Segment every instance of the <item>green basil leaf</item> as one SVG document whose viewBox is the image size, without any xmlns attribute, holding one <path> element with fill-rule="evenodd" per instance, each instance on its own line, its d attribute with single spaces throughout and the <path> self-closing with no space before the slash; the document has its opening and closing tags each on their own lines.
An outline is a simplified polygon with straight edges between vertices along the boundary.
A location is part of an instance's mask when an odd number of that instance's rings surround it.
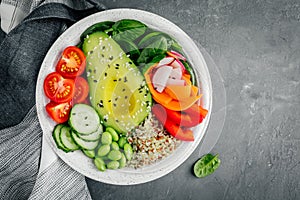
<svg viewBox="0 0 300 200">
<path fill-rule="evenodd" d="M 93 25 L 88 28 L 81 34 L 80 38 L 81 42 L 82 40 L 83 42 L 86 37 L 86 36 L 98 31 L 104 31 L 110 29 L 115 23 L 116 22 L 109 21 L 105 21 L 103 22 L 97 23 Z"/>
<path fill-rule="evenodd" d="M 159 39 L 161 40 L 157 40 L 153 43 L 148 46 L 142 50 L 141 54 L 137 61 L 137 63 L 141 64 L 143 63 L 147 63 L 151 61 L 154 57 L 158 55 L 165 54 L 168 49 L 168 46 L 166 38 L 163 37 Z"/>
<path fill-rule="evenodd" d="M 112 27 L 113 31 L 113 39 L 118 40 L 128 40 L 133 41 L 145 33 L 147 26 L 141 22 L 136 20 L 128 19 L 118 20 Z"/>
<path fill-rule="evenodd" d="M 140 55 L 140 53 L 139 49 L 132 41 L 126 40 L 116 40 L 123 50 L 127 55 L 130 55 L 130 58 L 134 61 L 136 61 Z"/>
<path fill-rule="evenodd" d="M 162 35 L 162 32 L 155 31 L 153 32 L 152 32 L 148 34 L 139 41 L 138 46 L 141 48 L 143 48 L 149 45 L 155 40 L 156 40 L 156 37 Z"/>
<path fill-rule="evenodd" d="M 208 154 L 204 156 L 197 161 L 194 166 L 194 172 L 195 176 L 200 178 L 205 177 L 211 174 L 219 167 L 221 162 L 219 158 L 218 159 L 218 154 L 214 156 L 210 154 Z"/>
</svg>

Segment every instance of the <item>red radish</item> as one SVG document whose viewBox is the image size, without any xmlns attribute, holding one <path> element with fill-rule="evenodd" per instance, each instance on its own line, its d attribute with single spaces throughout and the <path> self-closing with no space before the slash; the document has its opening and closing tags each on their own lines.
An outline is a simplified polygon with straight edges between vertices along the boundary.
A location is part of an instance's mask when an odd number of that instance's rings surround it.
<svg viewBox="0 0 300 200">
<path fill-rule="evenodd" d="M 175 51 L 171 50 L 172 51 L 168 51 L 167 54 L 172 57 L 186 61 L 186 58 L 181 54 Z"/>
<path fill-rule="evenodd" d="M 157 91 L 161 93 L 164 89 L 166 85 L 170 75 L 173 68 L 170 66 L 165 66 L 159 67 L 155 72 L 152 78 L 152 83 L 154 87 Z"/>
<path fill-rule="evenodd" d="M 182 79 L 182 70 L 179 68 L 173 68 L 170 75 L 170 78 L 175 79 Z"/>
<path fill-rule="evenodd" d="M 183 71 L 181 72 L 185 72 L 186 69 L 185 68 L 181 61 L 177 59 L 175 59 L 172 63 L 172 65 L 171 66 L 175 68 L 179 68 Z"/>
<path fill-rule="evenodd" d="M 171 63 L 175 60 L 174 57 L 166 57 L 161 60 L 160 61 L 158 64 L 158 67 L 165 65 L 171 65 Z"/>
<path fill-rule="evenodd" d="M 171 85 L 177 85 L 184 86 L 185 84 L 185 80 L 179 79 L 175 79 L 169 78 L 167 81 L 166 85 L 168 86 Z"/>
</svg>

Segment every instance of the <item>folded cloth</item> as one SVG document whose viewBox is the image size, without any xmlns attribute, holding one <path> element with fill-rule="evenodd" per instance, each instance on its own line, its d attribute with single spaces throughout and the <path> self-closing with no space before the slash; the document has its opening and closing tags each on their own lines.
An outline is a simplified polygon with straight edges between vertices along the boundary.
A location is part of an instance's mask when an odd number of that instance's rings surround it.
<svg viewBox="0 0 300 200">
<path fill-rule="evenodd" d="M 42 131 L 38 121 L 35 105 L 35 86 L 40 66 L 46 54 L 50 47 L 63 31 L 75 22 L 86 16 L 104 9 L 103 5 L 92 0 L 84 1 L 66 1 L 60 0 L 60 3 L 50 3 L 50 1 L 40 1 L 41 5 L 36 5 L 35 9 L 27 16 L 9 32 L 1 42 L 0 49 L 0 127 L 0 159 L 0 199 L 91 199 L 89 192 L 87 188 L 84 176 L 75 171 L 68 166 L 61 160 L 57 159 L 44 170 L 38 174 L 40 164 L 40 160 L 42 141 Z M 13 5 L 18 5 L 18 0 L 16 4 L 9 2 Z M 2 23 L 2 13 L 1 11 L 1 25 Z M 2 0 L 1 4 L 7 1 Z"/>
</svg>

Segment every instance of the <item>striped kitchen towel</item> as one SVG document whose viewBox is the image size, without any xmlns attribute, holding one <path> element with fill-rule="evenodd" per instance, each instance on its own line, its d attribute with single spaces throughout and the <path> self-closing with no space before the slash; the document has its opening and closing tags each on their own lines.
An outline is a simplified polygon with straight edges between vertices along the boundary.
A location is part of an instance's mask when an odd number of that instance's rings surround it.
<svg viewBox="0 0 300 200">
<path fill-rule="evenodd" d="M 35 106 L 35 86 L 39 70 L 42 62 L 48 50 L 57 38 L 71 25 L 77 21 L 89 15 L 102 10 L 106 8 L 101 3 L 90 0 L 86 1 L 82 0 L 26 0 L 22 1 L 2 0 L 0 5 L 1 23 L 1 27 L 6 34 L 0 41 L 0 136 L 0 199 L 91 199 L 85 180 L 85 177 L 72 169 L 56 156 L 46 143 L 42 140 L 43 134 L 39 122 Z"/>
</svg>

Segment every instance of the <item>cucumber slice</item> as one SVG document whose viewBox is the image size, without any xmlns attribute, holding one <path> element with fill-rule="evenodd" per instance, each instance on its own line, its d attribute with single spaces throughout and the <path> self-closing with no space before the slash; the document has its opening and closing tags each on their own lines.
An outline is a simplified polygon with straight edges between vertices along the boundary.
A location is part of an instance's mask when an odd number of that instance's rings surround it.
<svg viewBox="0 0 300 200">
<path fill-rule="evenodd" d="M 71 133 L 71 137 L 72 137 L 75 143 L 83 149 L 88 150 L 92 150 L 96 148 L 98 144 L 99 141 L 98 140 L 96 141 L 86 141 L 80 138 L 76 133 L 77 132 L 72 131 Z"/>
<path fill-rule="evenodd" d="M 78 133 L 78 136 L 82 139 L 86 141 L 95 141 L 99 140 L 103 131 L 103 128 L 101 124 L 100 124 L 98 129 L 97 130 L 97 131 L 87 135 L 85 134 Z"/>
<path fill-rule="evenodd" d="M 76 104 L 71 110 L 70 114 L 69 123 L 72 128 L 77 132 L 81 134 L 90 134 L 97 131 L 98 128 L 100 124 L 100 119 L 97 112 L 96 112 L 94 108 L 88 105 L 84 104 Z"/>
<path fill-rule="evenodd" d="M 76 144 L 71 137 L 71 127 L 67 126 L 63 126 L 60 131 L 60 140 L 64 147 L 70 151 L 78 150 L 79 148 Z"/>
<path fill-rule="evenodd" d="M 53 131 L 52 136 L 56 144 L 57 148 L 58 148 L 66 152 L 67 152 L 71 151 L 65 147 L 62 143 L 60 139 L 60 134 L 61 128 L 62 128 L 66 125 L 62 124 L 57 124 L 59 125 L 56 125 Z"/>
</svg>

